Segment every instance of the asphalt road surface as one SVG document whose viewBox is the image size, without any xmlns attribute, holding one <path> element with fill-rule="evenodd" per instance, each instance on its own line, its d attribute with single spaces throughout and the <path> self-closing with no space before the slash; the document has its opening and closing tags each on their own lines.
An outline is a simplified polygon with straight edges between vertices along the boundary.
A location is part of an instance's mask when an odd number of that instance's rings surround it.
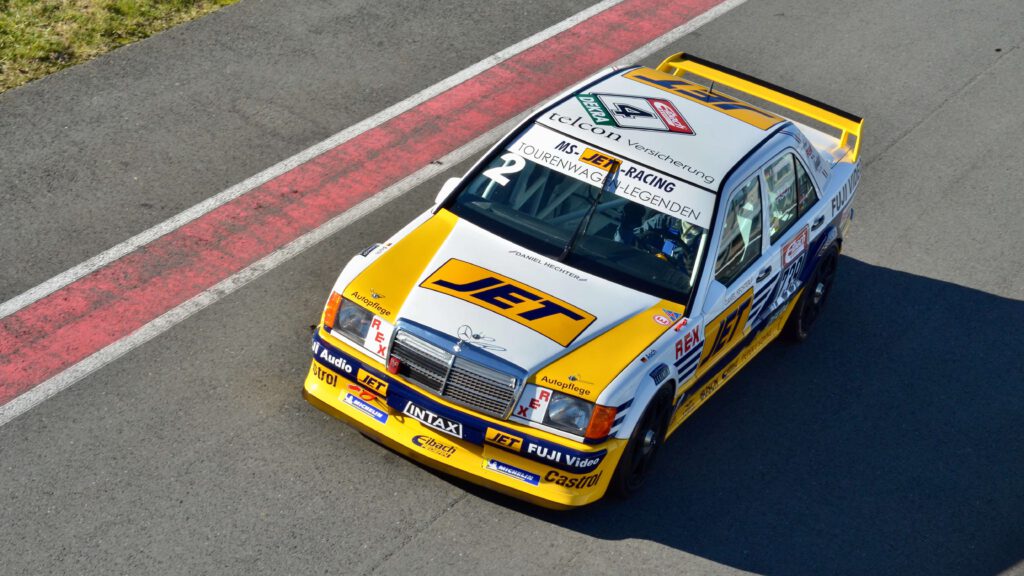
<svg viewBox="0 0 1024 576">
<path fill-rule="evenodd" d="M 657 475 L 638 497 L 560 514 L 540 510 L 432 473 L 372 443 L 301 400 L 300 387 L 308 365 L 309 330 L 342 263 L 368 244 L 383 239 L 430 205 L 442 180 L 467 168 L 459 164 L 188 319 L 0 428 L 0 574 L 476 574 L 642 574 L 992 574 L 1024 571 L 1024 270 L 1023 182 L 1024 5 L 1016 0 L 978 2 L 754 0 L 742 4 L 641 62 L 650 66 L 681 50 L 733 67 L 866 117 L 863 178 L 835 292 L 812 338 L 802 346 L 772 345 L 682 427 L 665 448 Z M 244 0 L 233 7 L 0 96 L 0 301 L 6 300 L 390 105 L 585 8 L 590 2 L 297 2 Z"/>
</svg>

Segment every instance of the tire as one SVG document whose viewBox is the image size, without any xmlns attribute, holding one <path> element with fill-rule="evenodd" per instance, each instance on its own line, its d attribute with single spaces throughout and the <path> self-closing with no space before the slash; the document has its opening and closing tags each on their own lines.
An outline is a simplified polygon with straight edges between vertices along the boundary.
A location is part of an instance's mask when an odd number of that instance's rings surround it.
<svg viewBox="0 0 1024 576">
<path fill-rule="evenodd" d="M 661 389 L 648 405 L 638 422 L 619 462 L 609 488 L 620 498 L 627 498 L 640 490 L 650 475 L 664 439 L 671 406 L 670 395 L 667 390 Z"/>
<path fill-rule="evenodd" d="M 820 316 L 830 294 L 836 273 L 838 261 L 838 251 L 832 247 L 821 260 L 807 283 L 792 315 L 787 322 L 785 329 L 785 337 L 792 342 L 798 343 L 806 340 L 812 328 Z"/>
</svg>

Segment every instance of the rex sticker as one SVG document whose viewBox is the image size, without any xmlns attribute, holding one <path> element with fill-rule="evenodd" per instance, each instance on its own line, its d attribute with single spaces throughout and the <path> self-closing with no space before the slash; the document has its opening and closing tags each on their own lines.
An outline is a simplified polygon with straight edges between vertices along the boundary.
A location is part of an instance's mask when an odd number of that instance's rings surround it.
<svg viewBox="0 0 1024 576">
<path fill-rule="evenodd" d="M 451 258 L 430 275 L 419 286 L 460 299 L 500 315 L 539 333 L 563 346 L 567 346 L 595 320 L 595 316 L 569 303 L 512 279 L 467 262 Z"/>
</svg>

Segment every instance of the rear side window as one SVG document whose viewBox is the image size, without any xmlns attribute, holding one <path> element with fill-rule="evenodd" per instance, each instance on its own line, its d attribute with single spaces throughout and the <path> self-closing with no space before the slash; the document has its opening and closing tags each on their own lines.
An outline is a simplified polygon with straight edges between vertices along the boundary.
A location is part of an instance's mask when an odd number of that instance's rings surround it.
<svg viewBox="0 0 1024 576">
<path fill-rule="evenodd" d="M 797 177 L 798 209 L 801 217 L 810 210 L 810 209 L 818 200 L 817 195 L 812 181 L 809 175 L 798 160 L 795 164 Z"/>
<path fill-rule="evenodd" d="M 791 153 L 787 153 L 769 164 L 764 170 L 769 205 L 770 237 L 773 244 L 805 213 L 817 202 L 817 196 L 809 175 Z"/>
<path fill-rule="evenodd" d="M 755 176 L 735 191 L 730 200 L 724 221 L 723 231 L 715 264 L 715 278 L 723 284 L 729 285 L 761 255 L 762 219 L 762 211 L 759 179 Z"/>
</svg>

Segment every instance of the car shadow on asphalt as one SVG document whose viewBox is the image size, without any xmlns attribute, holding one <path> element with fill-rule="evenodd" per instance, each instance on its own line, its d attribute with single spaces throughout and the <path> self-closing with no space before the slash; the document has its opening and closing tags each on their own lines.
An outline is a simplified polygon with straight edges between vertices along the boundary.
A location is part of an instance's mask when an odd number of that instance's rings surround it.
<svg viewBox="0 0 1024 576">
<path fill-rule="evenodd" d="M 664 448 L 656 472 L 641 493 L 627 501 L 609 499 L 571 513 L 555 513 L 499 500 L 539 519 L 601 539 L 646 539 L 740 569 L 772 574 L 996 574 L 1024 559 L 1024 303 L 956 285 L 879 267 L 844 257 L 830 302 L 809 340 L 800 346 L 774 343 L 680 428 Z"/>
</svg>

